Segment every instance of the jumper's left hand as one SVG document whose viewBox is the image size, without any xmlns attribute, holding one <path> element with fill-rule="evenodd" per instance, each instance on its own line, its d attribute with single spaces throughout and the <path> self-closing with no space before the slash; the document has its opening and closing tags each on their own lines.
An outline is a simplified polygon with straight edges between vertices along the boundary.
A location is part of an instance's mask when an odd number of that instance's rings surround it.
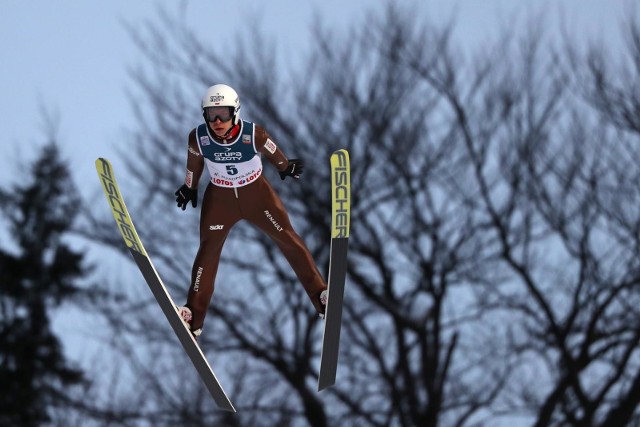
<svg viewBox="0 0 640 427">
<path fill-rule="evenodd" d="M 299 179 L 300 175 L 303 171 L 304 162 L 300 159 L 289 159 L 287 167 L 285 170 L 278 172 L 283 181 L 288 175 L 295 179 Z"/>
</svg>

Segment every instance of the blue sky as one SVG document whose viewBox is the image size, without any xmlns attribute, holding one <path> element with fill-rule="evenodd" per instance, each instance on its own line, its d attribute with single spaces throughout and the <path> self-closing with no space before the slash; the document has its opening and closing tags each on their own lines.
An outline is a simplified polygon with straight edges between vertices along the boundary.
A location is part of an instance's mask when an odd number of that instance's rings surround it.
<svg viewBox="0 0 640 427">
<path fill-rule="evenodd" d="M 136 52 L 122 24 L 122 20 L 135 25 L 153 16 L 158 4 L 177 11 L 176 2 L 147 0 L 111 0 L 107 2 L 64 0 L 58 2 L 6 0 L 2 2 L 0 17 L 0 55 L 3 64 L 0 92 L 3 101 L 0 105 L 0 133 L 4 141 L 0 149 L 0 182 L 4 184 L 20 172 L 12 169 L 16 158 L 32 158 L 32 148 L 42 141 L 43 120 L 39 116 L 43 109 L 57 113 L 60 125 L 57 134 L 78 178 L 93 174 L 93 162 L 97 156 L 108 156 L 113 153 L 110 148 L 121 136 L 122 129 L 129 124 L 130 111 L 125 95 L 127 82 L 126 67 L 137 63 Z M 301 59 L 309 42 L 309 27 L 315 12 L 337 29 L 344 29 L 353 20 L 359 20 L 365 11 L 383 4 L 382 0 L 315 0 L 301 1 L 272 0 L 206 1 L 183 1 L 186 9 L 185 19 L 205 37 L 221 32 L 231 41 L 249 13 L 261 17 L 265 29 L 275 40 L 281 52 L 298 52 Z M 614 45 L 620 41 L 617 29 L 629 0 L 462 0 L 414 1 L 404 0 L 416 7 L 416 13 L 436 22 L 457 14 L 456 34 L 462 43 L 469 45 L 493 36 L 518 10 L 521 16 L 533 10 L 547 10 L 550 24 L 555 28 L 562 11 L 569 28 L 585 38 L 602 35 Z M 83 195 L 93 191 L 82 187 Z M 286 55 L 294 61 L 297 55 Z"/>
</svg>

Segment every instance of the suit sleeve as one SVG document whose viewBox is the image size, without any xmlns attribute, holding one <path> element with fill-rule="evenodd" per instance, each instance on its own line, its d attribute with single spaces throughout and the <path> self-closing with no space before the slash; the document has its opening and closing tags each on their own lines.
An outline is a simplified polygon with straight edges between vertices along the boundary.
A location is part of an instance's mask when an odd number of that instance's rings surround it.
<svg viewBox="0 0 640 427">
<path fill-rule="evenodd" d="M 199 149 L 196 139 L 196 132 L 194 128 L 190 133 L 188 139 L 188 147 L 185 183 L 189 188 L 197 188 L 201 176 L 204 168 L 204 159 Z"/>
<path fill-rule="evenodd" d="M 288 165 L 288 159 L 284 153 L 280 148 L 273 140 L 265 129 L 258 125 L 256 125 L 255 132 L 255 145 L 256 151 L 264 156 L 271 164 L 275 166 L 278 171 L 282 171 L 286 169 Z"/>
</svg>

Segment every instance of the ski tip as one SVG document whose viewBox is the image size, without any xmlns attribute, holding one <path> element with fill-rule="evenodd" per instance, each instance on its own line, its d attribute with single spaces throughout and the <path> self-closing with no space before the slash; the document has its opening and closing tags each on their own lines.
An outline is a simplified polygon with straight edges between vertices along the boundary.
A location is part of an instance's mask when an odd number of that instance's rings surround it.
<svg viewBox="0 0 640 427">
<path fill-rule="evenodd" d="M 105 165 L 109 167 L 110 170 L 111 168 L 111 163 L 107 159 L 102 157 L 98 157 L 95 161 L 95 165 L 98 170 L 101 170 L 105 169 Z"/>
<path fill-rule="evenodd" d="M 331 192 L 332 202 L 332 221 L 331 238 L 348 238 L 350 227 L 350 202 L 351 198 L 350 181 L 350 164 L 348 152 L 343 149 L 337 151 L 332 155 L 330 160 L 331 174 L 331 184 L 332 188 Z"/>
</svg>

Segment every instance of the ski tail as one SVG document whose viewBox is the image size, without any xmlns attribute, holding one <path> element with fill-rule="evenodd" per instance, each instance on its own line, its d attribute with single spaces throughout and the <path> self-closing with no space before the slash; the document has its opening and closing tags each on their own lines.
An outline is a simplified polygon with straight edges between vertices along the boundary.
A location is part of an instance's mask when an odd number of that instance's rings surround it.
<svg viewBox="0 0 640 427">
<path fill-rule="evenodd" d="M 331 168 L 332 221 L 328 290 L 328 300 L 326 310 L 322 350 L 318 383 L 318 392 L 335 384 L 337 370 L 344 290 L 347 268 L 348 239 L 350 232 L 350 209 L 351 199 L 350 176 L 350 163 L 349 154 L 346 150 L 342 149 L 333 153 L 330 160 Z"/>
</svg>

